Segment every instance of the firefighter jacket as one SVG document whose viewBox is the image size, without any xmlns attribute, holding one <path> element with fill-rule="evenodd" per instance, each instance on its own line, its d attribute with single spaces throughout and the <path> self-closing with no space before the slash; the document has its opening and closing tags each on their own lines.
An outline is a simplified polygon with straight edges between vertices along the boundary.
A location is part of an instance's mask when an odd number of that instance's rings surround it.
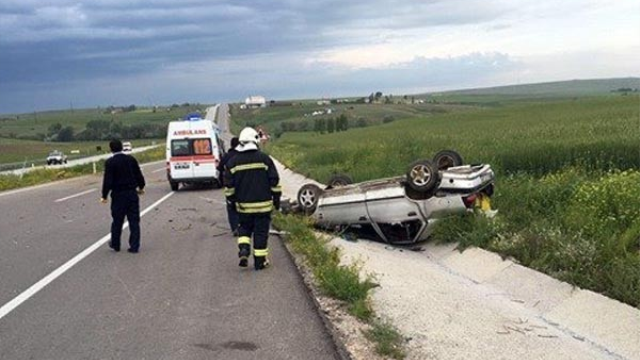
<svg viewBox="0 0 640 360">
<path fill-rule="evenodd" d="M 225 195 L 227 199 L 236 203 L 236 208 L 239 213 L 270 213 L 274 207 L 279 208 L 281 189 L 279 183 L 279 176 L 276 168 L 272 160 L 269 156 L 258 150 L 251 150 L 243 152 L 239 152 L 228 161 L 225 168 L 225 175 L 224 179 L 225 189 Z"/>
</svg>

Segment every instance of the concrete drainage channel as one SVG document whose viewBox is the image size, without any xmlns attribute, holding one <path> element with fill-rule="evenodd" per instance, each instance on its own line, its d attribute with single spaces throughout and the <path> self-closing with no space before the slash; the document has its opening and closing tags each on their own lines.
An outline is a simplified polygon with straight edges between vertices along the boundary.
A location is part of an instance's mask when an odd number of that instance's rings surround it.
<svg viewBox="0 0 640 360">
<path fill-rule="evenodd" d="M 578 360 L 595 359 L 640 360 L 640 310 L 590 291 L 582 290 L 510 261 L 504 261 L 496 254 L 477 248 L 471 248 L 461 253 L 452 245 L 423 244 L 423 251 L 418 252 L 366 240 L 348 241 L 336 237 L 329 244 L 340 248 L 343 262 L 361 261 L 365 272 L 374 274 L 380 286 L 373 290 L 371 298 L 376 313 L 391 321 L 407 339 L 407 359 L 574 359 Z M 282 180 L 284 196 L 294 199 L 301 185 L 312 181 L 287 169 L 276 161 Z M 344 343 L 354 359 L 369 359 L 351 338 Z M 337 326 L 343 336 L 353 337 Z"/>
</svg>

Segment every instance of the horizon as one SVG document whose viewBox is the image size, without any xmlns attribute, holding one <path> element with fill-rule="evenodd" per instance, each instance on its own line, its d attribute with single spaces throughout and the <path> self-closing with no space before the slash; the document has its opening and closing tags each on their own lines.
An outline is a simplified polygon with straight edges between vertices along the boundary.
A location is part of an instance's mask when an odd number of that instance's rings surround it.
<svg viewBox="0 0 640 360">
<path fill-rule="evenodd" d="M 459 88 L 436 91 L 417 93 L 402 93 L 394 94 L 381 91 L 384 95 L 390 94 L 396 96 L 402 96 L 431 95 L 453 92 L 495 89 L 510 87 L 540 85 L 586 81 L 629 80 L 635 80 L 640 81 L 640 77 L 632 76 L 608 78 L 578 79 L 572 79 L 553 81 L 536 82 L 521 84 L 508 84 L 491 86 L 467 88 Z M 85 107 L 66 107 L 45 109 L 29 111 L 18 113 L 4 113 L 0 112 L 0 116 L 6 116 L 38 113 L 53 112 L 62 112 L 70 110 L 80 110 L 101 109 L 111 107 L 119 108 L 134 105 L 137 107 L 148 108 L 156 106 L 161 107 L 166 107 L 176 104 L 180 105 L 185 103 L 203 105 L 212 105 L 218 103 L 225 103 L 234 104 L 243 102 L 244 98 L 233 101 L 209 102 L 196 102 L 190 101 L 166 103 L 149 105 L 132 103 L 112 104 L 107 105 L 101 104 Z M 330 96 L 319 95 L 314 97 L 296 98 L 272 98 L 265 96 L 268 101 L 304 101 L 324 99 L 353 98 L 366 97 L 373 91 L 370 91 L 365 94 L 350 94 Z M 248 94 L 246 97 L 253 95 L 263 96 L 263 94 Z"/>
</svg>

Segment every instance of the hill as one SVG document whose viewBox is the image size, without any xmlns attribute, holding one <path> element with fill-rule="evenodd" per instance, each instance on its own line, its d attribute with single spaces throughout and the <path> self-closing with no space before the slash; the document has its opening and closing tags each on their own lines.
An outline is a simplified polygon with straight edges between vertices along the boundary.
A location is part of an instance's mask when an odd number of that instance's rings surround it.
<svg viewBox="0 0 640 360">
<path fill-rule="evenodd" d="M 634 77 L 626 78 L 595 79 L 585 80 L 575 80 L 552 82 L 505 86 L 460 90 L 438 93 L 444 95 L 515 95 L 524 96 L 529 95 L 534 96 L 538 95 L 557 96 L 579 96 L 600 95 L 609 94 L 620 89 L 635 89 L 636 93 L 640 87 L 640 78 Z"/>
</svg>

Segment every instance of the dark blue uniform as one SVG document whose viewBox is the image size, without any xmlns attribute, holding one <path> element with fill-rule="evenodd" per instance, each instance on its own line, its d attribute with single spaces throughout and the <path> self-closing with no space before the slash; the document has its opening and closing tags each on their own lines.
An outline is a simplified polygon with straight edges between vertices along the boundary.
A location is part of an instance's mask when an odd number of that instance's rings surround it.
<svg viewBox="0 0 640 360">
<path fill-rule="evenodd" d="M 102 198 L 106 199 L 109 193 L 111 193 L 111 212 L 113 220 L 111 228 L 111 238 L 110 247 L 117 251 L 120 251 L 120 239 L 125 216 L 129 223 L 130 232 L 129 245 L 129 251 L 136 252 L 139 250 L 140 242 L 140 211 L 139 200 L 137 189 L 143 190 L 145 186 L 145 181 L 137 161 L 134 157 L 121 153 L 116 153 L 105 162 L 105 167 L 102 191 Z"/>
<path fill-rule="evenodd" d="M 276 168 L 270 157 L 258 150 L 250 150 L 239 152 L 227 162 L 224 181 L 227 200 L 235 203 L 239 216 L 238 244 L 239 248 L 240 266 L 245 267 L 250 253 L 252 235 L 253 236 L 254 264 L 256 270 L 260 270 L 267 266 L 269 228 L 271 219 L 271 211 L 280 207 L 281 188 L 279 184 L 279 176 Z"/>
</svg>

